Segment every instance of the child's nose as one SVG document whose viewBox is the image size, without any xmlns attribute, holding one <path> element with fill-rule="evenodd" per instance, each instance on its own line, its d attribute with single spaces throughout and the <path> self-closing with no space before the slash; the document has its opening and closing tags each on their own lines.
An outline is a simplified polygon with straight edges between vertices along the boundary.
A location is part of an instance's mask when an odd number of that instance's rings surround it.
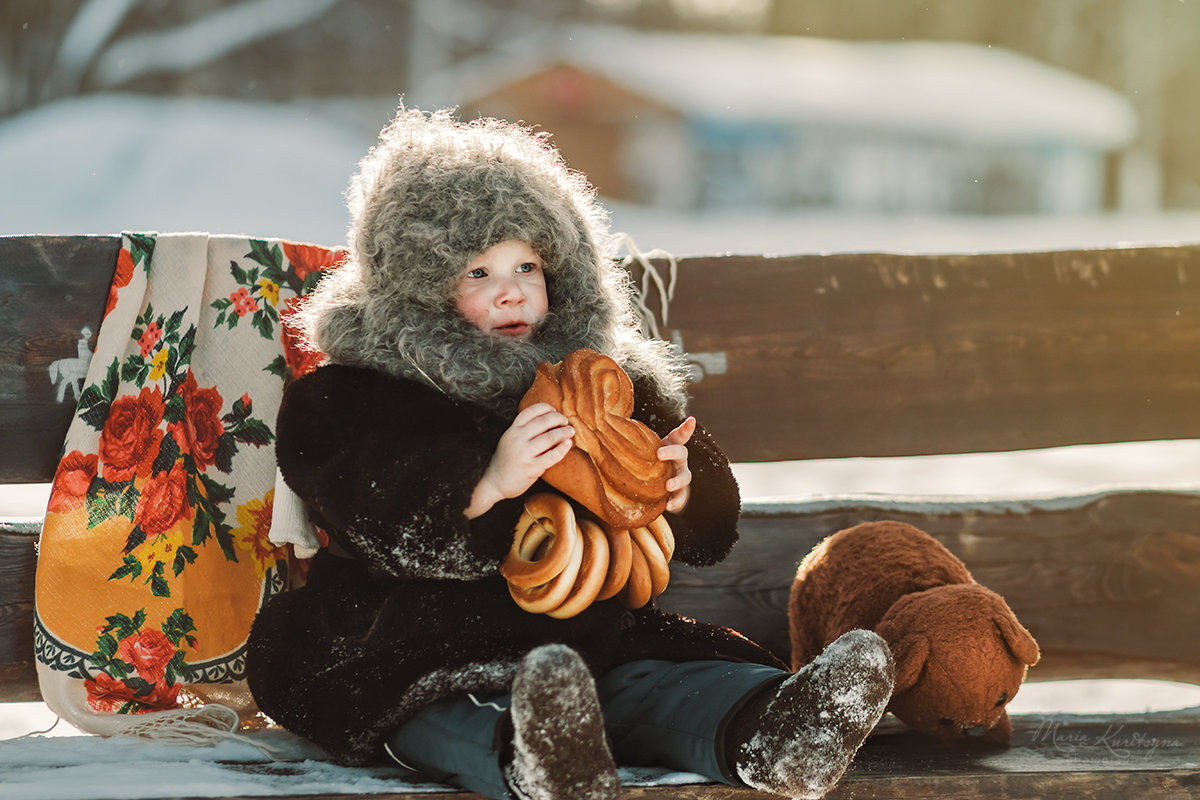
<svg viewBox="0 0 1200 800">
<path fill-rule="evenodd" d="M 497 300 L 502 304 L 507 304 L 520 303 L 526 301 L 524 290 L 519 281 L 515 279 L 507 279 L 500 285 Z"/>
</svg>

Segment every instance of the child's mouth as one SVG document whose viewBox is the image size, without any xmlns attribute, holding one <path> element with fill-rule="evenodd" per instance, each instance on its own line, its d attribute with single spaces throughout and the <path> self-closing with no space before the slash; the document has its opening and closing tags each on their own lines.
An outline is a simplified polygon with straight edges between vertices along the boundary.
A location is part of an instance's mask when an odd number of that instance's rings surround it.
<svg viewBox="0 0 1200 800">
<path fill-rule="evenodd" d="M 516 322 L 497 327 L 493 330 L 499 335 L 509 337 L 517 337 L 525 335 L 531 330 L 531 326 L 527 323 L 521 322 Z"/>
</svg>

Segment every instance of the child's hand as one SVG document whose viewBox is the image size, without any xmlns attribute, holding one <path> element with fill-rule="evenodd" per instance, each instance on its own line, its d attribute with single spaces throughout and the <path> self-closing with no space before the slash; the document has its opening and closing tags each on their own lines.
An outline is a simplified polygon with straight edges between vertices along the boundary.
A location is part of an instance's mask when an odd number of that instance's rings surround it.
<svg viewBox="0 0 1200 800">
<path fill-rule="evenodd" d="M 464 512 L 468 518 L 474 518 L 489 510 L 497 501 L 522 495 L 550 467 L 559 462 L 571 448 L 574 432 L 566 417 L 545 403 L 537 403 L 520 412 L 501 437 L 487 469 L 473 493 L 470 505 Z"/>
<path fill-rule="evenodd" d="M 662 445 L 657 452 L 659 460 L 673 462 L 675 466 L 674 476 L 668 479 L 666 486 L 670 494 L 665 510 L 675 513 L 682 511 L 686 506 L 690 497 L 690 488 L 692 474 L 688 466 L 688 452 L 686 444 L 694 433 L 696 422 L 694 417 L 689 417 L 662 439 Z"/>
</svg>

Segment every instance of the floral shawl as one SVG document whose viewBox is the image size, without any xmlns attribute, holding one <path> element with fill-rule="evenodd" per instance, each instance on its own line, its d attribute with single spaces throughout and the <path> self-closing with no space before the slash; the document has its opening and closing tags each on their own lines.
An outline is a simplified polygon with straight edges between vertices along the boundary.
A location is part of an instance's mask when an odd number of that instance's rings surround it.
<svg viewBox="0 0 1200 800">
<path fill-rule="evenodd" d="M 274 422 L 285 382 L 312 367 L 314 355 L 298 348 L 282 323 L 299 299 L 343 252 L 280 241 L 188 234 L 162 235 L 125 233 L 104 317 L 53 485 L 41 540 L 36 585 L 36 656 L 42 695 L 55 712 L 86 732 L 114 734 L 183 704 L 220 703 L 244 719 L 255 711 L 244 681 L 245 642 L 255 613 L 264 600 L 288 587 L 289 552 L 268 540 L 275 484 Z"/>
</svg>

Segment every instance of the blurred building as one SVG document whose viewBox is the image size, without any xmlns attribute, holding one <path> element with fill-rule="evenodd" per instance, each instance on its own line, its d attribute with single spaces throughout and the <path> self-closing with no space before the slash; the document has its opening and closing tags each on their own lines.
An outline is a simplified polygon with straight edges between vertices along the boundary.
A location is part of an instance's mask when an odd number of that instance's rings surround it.
<svg viewBox="0 0 1200 800">
<path fill-rule="evenodd" d="M 791 37 L 640 32 L 629 28 L 559 28 L 549 35 L 507 42 L 503 48 L 460 64 L 410 88 L 406 100 L 425 107 L 458 104 L 463 116 L 488 115 L 529 122 L 549 131 L 572 167 L 585 172 L 606 198 L 689 211 L 733 208 L 804 209 L 875 213 L 1048 214 L 1086 213 L 1103 207 L 1115 161 L 1136 136 L 1137 122 L 1131 104 L 1112 89 L 1005 49 L 962 43 L 930 42 L 859 43 Z"/>
</svg>

